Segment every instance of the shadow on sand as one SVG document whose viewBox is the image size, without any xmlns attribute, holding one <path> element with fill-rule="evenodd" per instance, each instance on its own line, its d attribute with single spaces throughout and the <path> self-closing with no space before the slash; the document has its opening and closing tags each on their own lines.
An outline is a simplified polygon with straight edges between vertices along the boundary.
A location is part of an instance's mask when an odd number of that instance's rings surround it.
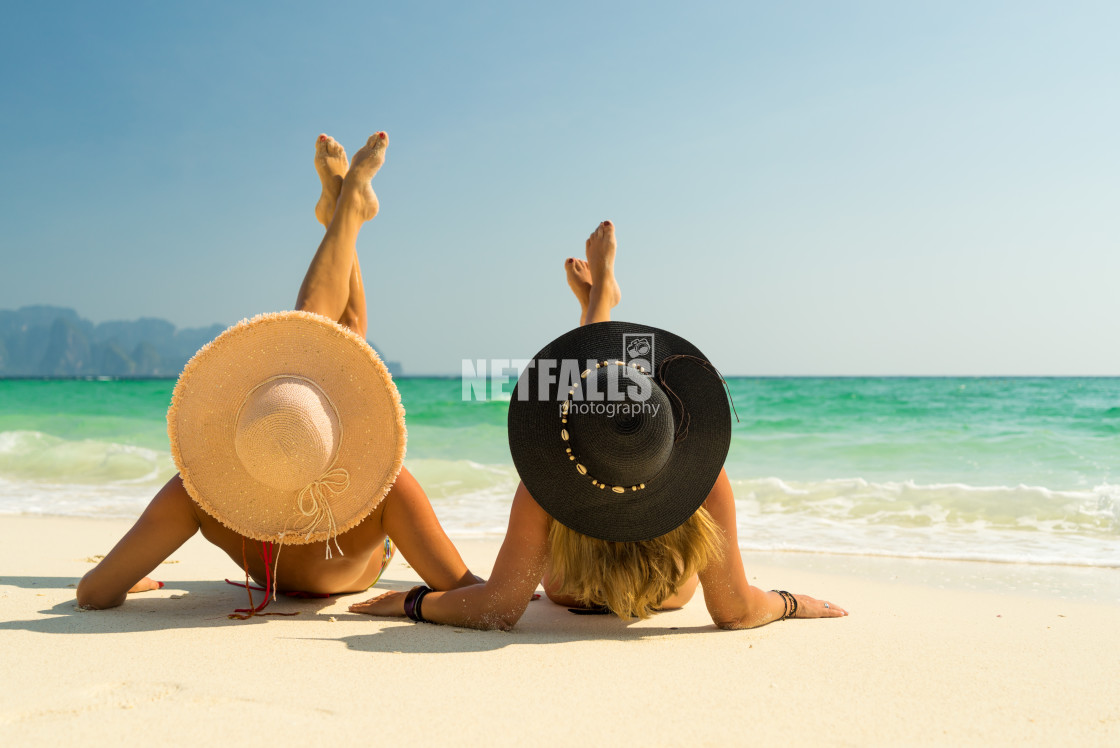
<svg viewBox="0 0 1120 748">
<path fill-rule="evenodd" d="M 21 630 L 51 634 L 119 634 L 174 629 L 200 629 L 231 625 L 259 625 L 275 621 L 298 621 L 317 616 L 321 610 L 337 604 L 340 599 L 352 598 L 353 603 L 366 598 L 367 592 L 338 595 L 327 598 L 290 598 L 280 594 L 263 613 L 299 613 L 294 616 L 259 615 L 246 620 L 232 620 L 228 617 L 235 609 L 247 607 L 249 599 L 244 588 L 232 585 L 223 580 L 169 581 L 164 589 L 147 593 L 130 594 L 123 605 L 114 609 L 90 611 L 79 609 L 73 596 L 78 579 L 74 577 L 54 577 L 0 576 L 0 587 L 7 586 L 30 590 L 64 590 L 71 594 L 67 600 L 36 611 L 39 615 L 48 617 L 23 620 L 0 620 L 0 630 Z M 411 583 L 384 579 L 377 584 L 377 591 L 409 590 Z M 253 602 L 259 604 L 263 593 L 253 590 Z"/>
<path fill-rule="evenodd" d="M 545 599 L 534 601 L 513 631 L 481 631 L 449 626 L 415 624 L 396 618 L 376 618 L 341 610 L 331 612 L 337 622 L 365 622 L 374 629 L 371 633 L 334 637 L 298 636 L 300 622 L 324 621 L 321 610 L 364 600 L 371 591 L 323 598 L 288 598 L 281 595 L 264 612 L 299 613 L 294 616 L 258 616 L 245 620 L 229 620 L 228 615 L 248 602 L 245 590 L 218 580 L 170 581 L 162 591 L 132 595 L 119 608 L 97 611 L 79 610 L 73 597 L 36 612 L 41 618 L 0 621 L 0 630 L 22 630 L 47 634 L 127 634 L 162 630 L 199 629 L 243 625 L 287 624 L 285 628 L 272 630 L 282 639 L 341 642 L 354 652 L 431 653 L 465 653 L 491 651 L 514 645 L 548 645 L 587 640 L 634 641 L 673 634 L 682 635 L 715 631 L 715 626 L 655 625 L 676 620 L 695 622 L 695 617 L 676 618 L 680 612 L 666 612 L 646 622 L 622 620 L 614 616 L 577 616 Z M 0 584 L 30 590 L 63 590 L 72 593 L 77 580 L 72 577 L 9 577 L 0 577 Z M 373 592 L 409 590 L 413 582 L 381 580 Z M 260 602 L 260 592 L 254 592 L 254 602 Z"/>
</svg>

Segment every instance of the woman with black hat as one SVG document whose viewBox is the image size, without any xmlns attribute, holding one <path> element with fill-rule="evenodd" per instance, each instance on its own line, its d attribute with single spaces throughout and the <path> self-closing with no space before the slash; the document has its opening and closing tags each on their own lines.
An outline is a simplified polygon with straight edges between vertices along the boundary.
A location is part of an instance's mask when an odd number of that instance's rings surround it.
<svg viewBox="0 0 1120 748">
<path fill-rule="evenodd" d="M 722 378 L 704 355 L 687 340 L 661 329 L 609 320 L 621 296 L 613 271 L 616 243 L 614 226 L 607 220 L 586 241 L 587 260 L 567 260 L 568 282 L 581 304 L 581 326 L 554 340 L 537 354 L 523 373 L 511 398 L 508 420 L 511 453 L 522 481 L 515 492 L 507 534 L 487 583 L 438 593 L 419 585 L 406 594 L 393 592 L 350 607 L 355 612 L 479 628 L 510 628 L 519 620 L 540 582 L 551 600 L 581 612 L 610 612 L 627 619 L 686 604 L 700 583 L 713 621 L 721 628 L 748 628 L 787 618 L 841 617 L 848 612 L 828 602 L 783 591 L 767 592 L 749 585 L 738 549 L 734 497 L 723 465 L 730 444 L 731 418 Z"/>
</svg>

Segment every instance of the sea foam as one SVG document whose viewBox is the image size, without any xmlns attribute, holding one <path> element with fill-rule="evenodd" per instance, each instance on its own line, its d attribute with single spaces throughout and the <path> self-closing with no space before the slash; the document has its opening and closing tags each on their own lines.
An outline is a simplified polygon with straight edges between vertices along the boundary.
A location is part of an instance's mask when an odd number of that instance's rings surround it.
<svg viewBox="0 0 1120 748">
<path fill-rule="evenodd" d="M 873 482 L 858 478 L 802 482 L 772 478 L 733 480 L 739 516 L 740 547 L 751 550 L 825 552 L 891 556 L 1120 567 L 1120 486 L 1104 484 L 1089 489 L 1060 491 L 1036 486 L 974 486 L 958 483 L 920 485 L 912 481 Z"/>
<path fill-rule="evenodd" d="M 857 477 L 802 481 L 774 477 L 748 478 L 735 475 L 743 467 L 728 465 L 737 502 L 740 547 L 751 550 L 812 552 L 1120 567 L 1120 486 L 1109 483 L 1069 491 L 1029 485 L 975 486 L 957 482 L 875 481 Z M 0 431 L 0 512 L 135 518 L 175 470 L 169 452 L 96 439 L 65 440 L 39 431 Z M 452 536 L 492 536 L 504 533 L 518 477 L 512 464 L 413 456 L 405 463 L 427 492 L 442 524 Z"/>
</svg>

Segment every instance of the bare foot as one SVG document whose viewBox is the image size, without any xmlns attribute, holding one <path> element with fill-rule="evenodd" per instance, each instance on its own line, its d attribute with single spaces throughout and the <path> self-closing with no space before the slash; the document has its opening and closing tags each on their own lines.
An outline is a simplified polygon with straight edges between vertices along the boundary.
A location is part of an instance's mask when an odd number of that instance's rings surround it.
<svg viewBox="0 0 1120 748">
<path fill-rule="evenodd" d="M 589 308 L 593 306 L 597 307 L 597 312 L 607 312 L 621 301 L 621 292 L 614 273 L 614 263 L 617 246 L 614 225 L 609 221 L 604 221 L 589 237 L 585 245 L 592 286 L 589 296 Z"/>
<path fill-rule="evenodd" d="M 388 143 L 388 135 L 382 131 L 369 137 L 366 144 L 355 154 L 342 184 L 338 204 L 339 210 L 344 206 L 355 213 L 362 221 L 367 221 L 376 216 L 379 208 L 379 202 L 371 186 L 370 181 L 384 163 L 385 153 Z"/>
<path fill-rule="evenodd" d="M 336 204 L 349 164 L 345 150 L 337 141 L 325 134 L 321 134 L 316 141 L 314 163 L 322 185 L 322 193 L 315 207 L 315 214 L 318 221 L 325 226 L 329 225 L 330 221 L 333 216 Z"/>
<path fill-rule="evenodd" d="M 568 258 L 565 263 L 565 268 L 568 284 L 579 302 L 581 309 L 581 324 L 584 323 L 592 287 L 590 270 L 588 264 L 585 260 L 574 258 Z"/>
<path fill-rule="evenodd" d="M 153 580 L 148 577 L 144 577 L 131 588 L 128 592 L 131 593 L 135 593 L 156 590 L 160 589 L 164 587 L 164 583 Z"/>
</svg>

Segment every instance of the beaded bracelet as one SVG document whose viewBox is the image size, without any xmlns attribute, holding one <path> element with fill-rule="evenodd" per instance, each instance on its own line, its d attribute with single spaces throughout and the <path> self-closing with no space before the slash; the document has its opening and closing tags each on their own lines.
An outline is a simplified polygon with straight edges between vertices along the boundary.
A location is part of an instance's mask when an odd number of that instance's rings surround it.
<svg viewBox="0 0 1120 748">
<path fill-rule="evenodd" d="M 427 622 L 422 613 L 422 599 L 433 590 L 423 585 L 412 588 L 406 596 L 404 603 L 404 608 L 406 616 L 412 620 L 418 622 Z"/>
<path fill-rule="evenodd" d="M 795 596 L 790 592 L 782 590 L 771 590 L 776 592 L 782 597 L 784 605 L 784 612 L 779 620 L 784 620 L 795 616 L 798 610 L 798 603 Z"/>
</svg>

